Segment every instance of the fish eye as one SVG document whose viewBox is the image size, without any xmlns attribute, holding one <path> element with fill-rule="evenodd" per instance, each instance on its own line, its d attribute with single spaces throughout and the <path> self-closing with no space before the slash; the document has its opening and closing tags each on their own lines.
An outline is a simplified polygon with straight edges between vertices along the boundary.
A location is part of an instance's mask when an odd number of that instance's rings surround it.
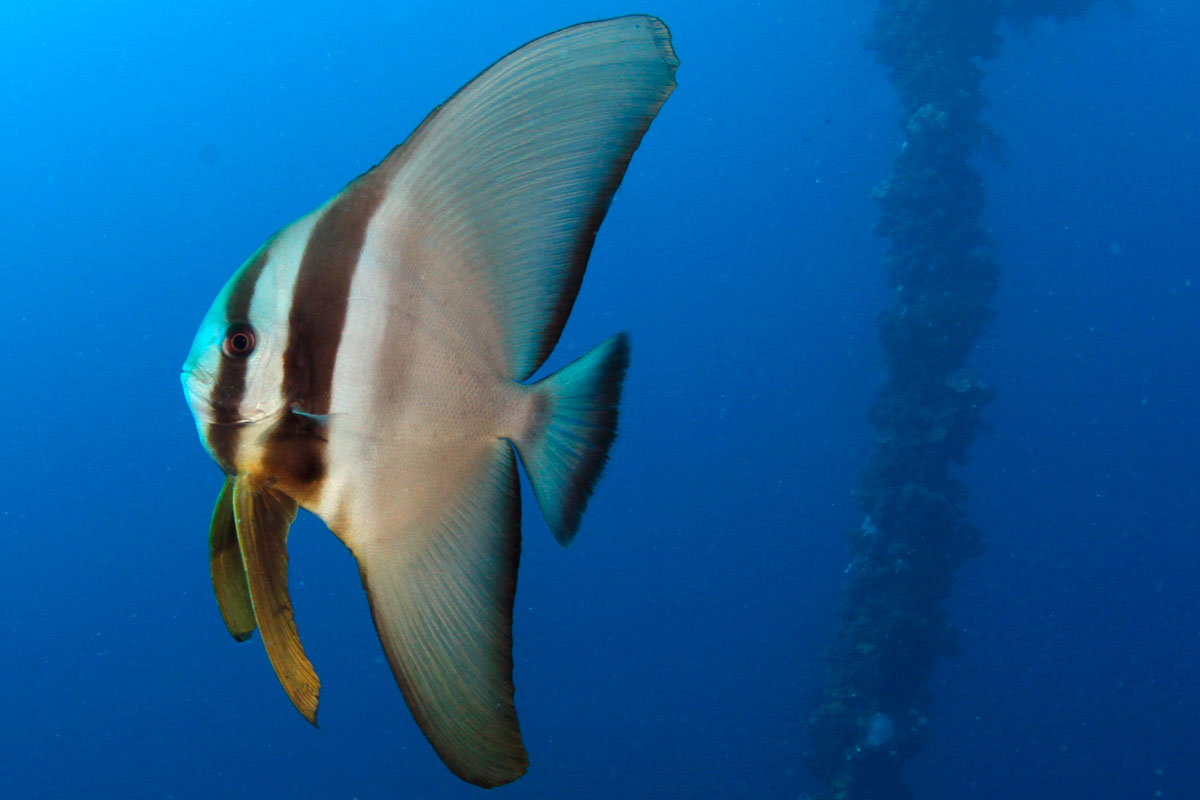
<svg viewBox="0 0 1200 800">
<path fill-rule="evenodd" d="M 226 333 L 222 346 L 222 350 L 225 355 L 232 358 L 246 358 L 253 352 L 256 342 L 256 337 L 253 329 L 249 324 L 240 323 L 230 326 Z"/>
</svg>

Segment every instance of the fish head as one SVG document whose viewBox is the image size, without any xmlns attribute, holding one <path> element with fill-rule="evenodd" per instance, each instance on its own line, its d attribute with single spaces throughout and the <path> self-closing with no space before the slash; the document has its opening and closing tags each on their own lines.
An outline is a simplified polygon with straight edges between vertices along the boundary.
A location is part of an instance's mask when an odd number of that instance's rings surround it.
<svg viewBox="0 0 1200 800">
<path fill-rule="evenodd" d="M 266 255 L 261 253 L 253 257 L 231 277 L 212 304 L 199 327 L 182 370 L 181 378 L 186 399 L 194 417 L 201 439 L 212 456 L 227 471 L 232 471 L 233 454 L 218 452 L 213 440 L 244 439 L 241 435 L 230 437 L 233 430 L 249 428 L 276 419 L 287 405 L 280 391 L 283 355 L 287 337 L 287 319 L 275 313 L 274 299 L 254 289 L 261 279 L 263 289 L 272 284 L 262 265 Z"/>
</svg>

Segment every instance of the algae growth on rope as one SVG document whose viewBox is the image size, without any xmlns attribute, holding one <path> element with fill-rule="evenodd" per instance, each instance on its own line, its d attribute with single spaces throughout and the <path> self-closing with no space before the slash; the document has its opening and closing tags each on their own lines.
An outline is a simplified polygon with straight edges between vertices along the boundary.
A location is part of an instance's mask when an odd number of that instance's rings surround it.
<svg viewBox="0 0 1200 800">
<path fill-rule="evenodd" d="M 992 135 L 980 117 L 984 106 L 980 60 L 999 54 L 1001 22 L 1020 27 L 1039 17 L 1082 16 L 1095 0 L 997 0 L 967 3 L 956 0 L 882 0 L 868 44 L 885 67 L 902 103 L 903 142 L 891 175 L 873 191 L 881 210 L 876 232 L 891 239 L 884 266 L 892 298 L 877 320 L 888 376 L 869 412 L 875 438 L 873 453 L 853 495 L 866 517 L 849 535 L 852 559 L 820 705 L 811 715 L 809 767 L 822 784 L 824 798 L 902 798 L 912 796 L 903 776 L 905 763 L 922 748 L 930 723 L 928 679 L 939 657 L 954 653 L 955 637 L 944 608 L 958 566 L 981 549 L 981 532 L 969 521 L 967 486 L 953 475 L 953 465 L 964 463 L 994 392 L 968 365 L 969 356 L 992 319 L 998 267 L 985 250 L 989 239 L 979 220 L 986 200 L 981 176 L 969 161 L 976 148 Z"/>
</svg>

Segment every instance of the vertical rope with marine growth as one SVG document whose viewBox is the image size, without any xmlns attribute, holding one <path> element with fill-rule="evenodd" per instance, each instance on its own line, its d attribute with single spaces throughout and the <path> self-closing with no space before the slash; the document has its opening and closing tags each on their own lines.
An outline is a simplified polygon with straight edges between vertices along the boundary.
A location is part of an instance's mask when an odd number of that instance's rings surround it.
<svg viewBox="0 0 1200 800">
<path fill-rule="evenodd" d="M 850 535 L 851 562 L 838 631 L 828 657 L 828 674 L 821 704 L 810 719 L 813 747 L 808 760 L 828 800 L 899 800 L 912 795 L 903 780 L 904 765 L 924 744 L 930 698 L 927 681 L 939 656 L 952 654 L 955 640 L 943 606 L 958 566 L 981 549 L 981 534 L 968 520 L 966 486 L 951 473 L 953 463 L 963 463 L 994 392 L 967 367 L 968 357 L 991 320 L 998 266 L 983 250 L 989 238 L 979 222 L 985 200 L 982 180 L 969 158 L 989 132 L 982 121 L 981 60 L 998 54 L 1002 20 L 1022 25 L 1041 15 L 1062 17 L 1084 13 L 1095 0 L 882 0 L 868 44 L 885 67 L 902 103 L 905 140 L 889 178 L 874 191 L 882 213 L 876 230 L 891 240 L 885 264 L 891 299 L 877 321 L 889 376 L 868 414 L 875 433 L 875 448 L 854 495 L 866 518 Z"/>
</svg>

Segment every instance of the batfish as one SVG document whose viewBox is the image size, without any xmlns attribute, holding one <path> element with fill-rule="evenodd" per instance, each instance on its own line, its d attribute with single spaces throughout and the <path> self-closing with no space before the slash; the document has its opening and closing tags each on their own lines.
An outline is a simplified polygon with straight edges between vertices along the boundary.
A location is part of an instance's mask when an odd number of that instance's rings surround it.
<svg viewBox="0 0 1200 800">
<path fill-rule="evenodd" d="M 246 640 L 257 626 L 274 670 L 294 706 L 315 725 L 320 682 L 300 642 L 288 593 L 286 538 L 299 507 L 316 514 L 356 557 L 376 628 L 392 672 L 418 725 L 450 770 L 466 781 L 488 788 L 518 779 L 528 767 L 513 700 L 511 626 L 520 545 L 519 456 L 549 529 L 564 546 L 572 540 L 615 436 L 620 395 L 629 357 L 629 339 L 619 333 L 550 377 L 528 382 L 555 347 L 580 288 L 595 236 L 637 145 L 675 86 L 676 59 L 665 24 L 650 16 L 629 16 L 570 27 L 535 40 L 498 61 L 428 115 L 406 141 L 325 204 L 274 234 L 224 285 L 199 328 L 183 370 L 183 385 L 203 443 L 226 476 L 210 523 L 211 576 L 221 614 L 234 639 Z"/>
</svg>

